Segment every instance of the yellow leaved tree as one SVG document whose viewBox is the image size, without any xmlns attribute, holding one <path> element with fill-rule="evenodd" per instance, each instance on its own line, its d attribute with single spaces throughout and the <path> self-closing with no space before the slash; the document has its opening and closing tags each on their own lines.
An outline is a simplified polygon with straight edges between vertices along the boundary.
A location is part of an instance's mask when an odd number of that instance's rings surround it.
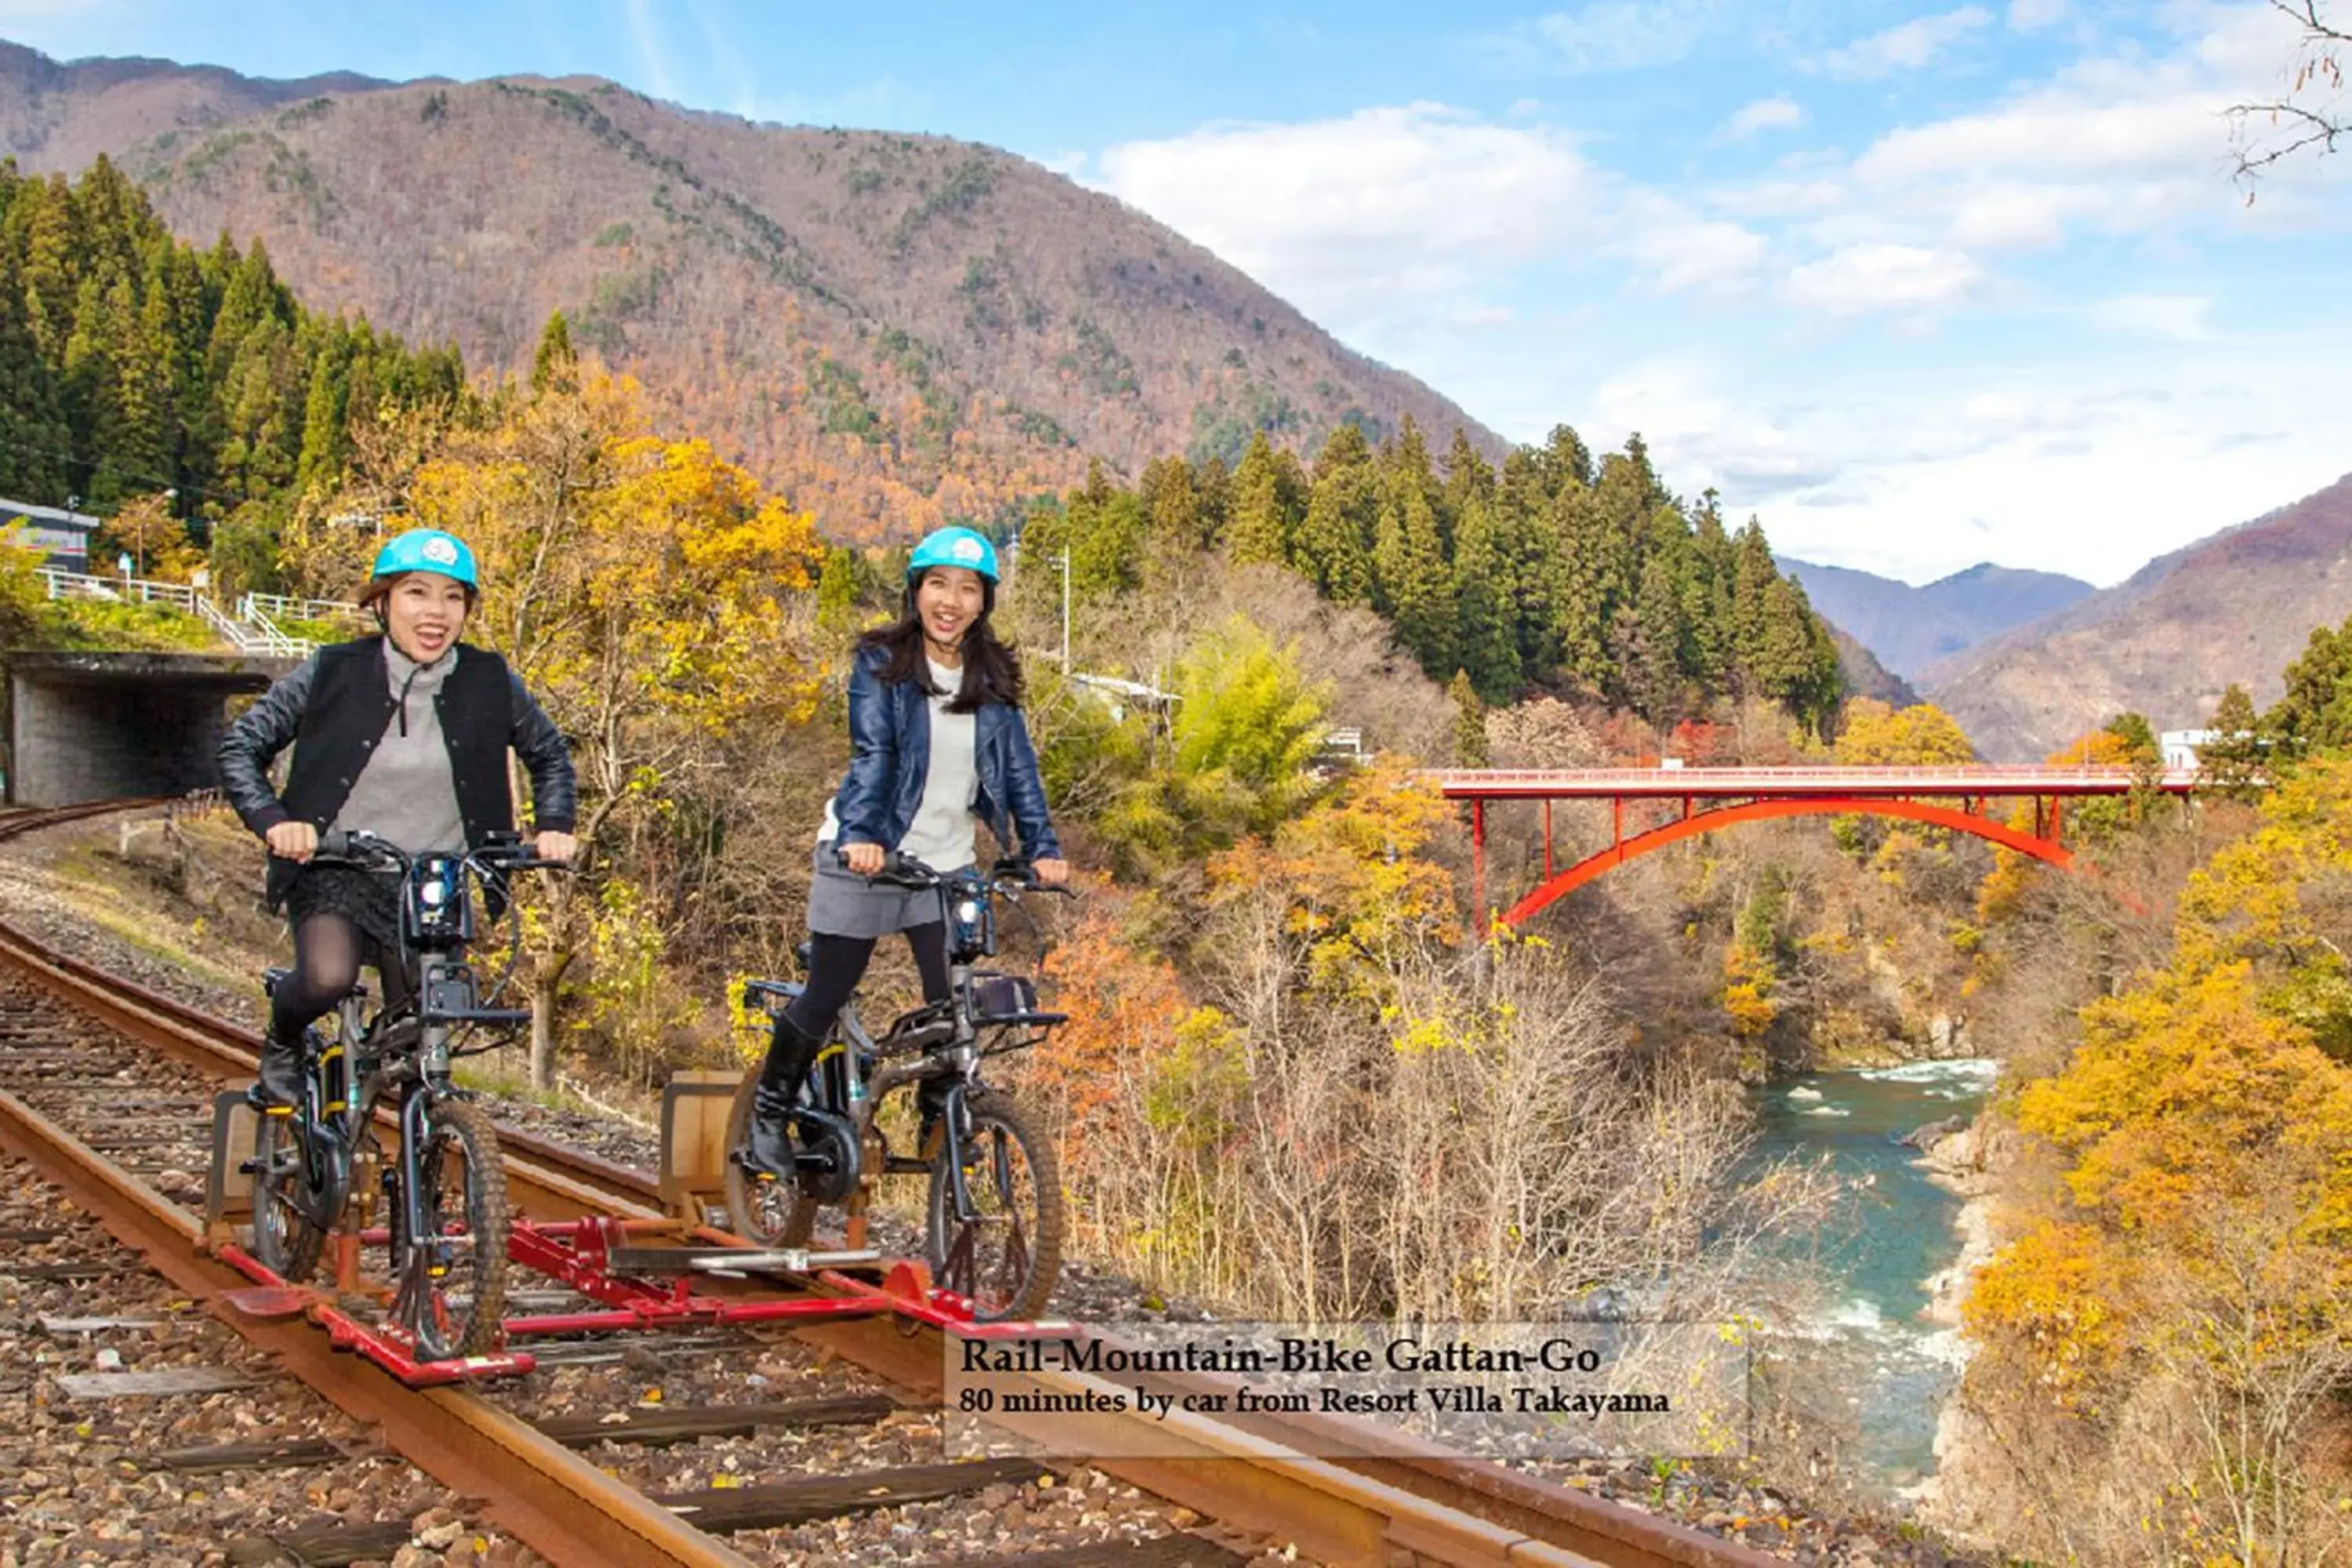
<svg viewBox="0 0 2352 1568">
<path fill-rule="evenodd" d="M 2266 802 L 2262 827 L 2216 854 L 2184 894 L 2171 963 L 2083 1012 L 2084 1038 L 2066 1070 L 2021 1089 L 2015 1118 L 2065 1161 L 2059 1200 L 1979 1275 L 1967 1309 L 1969 1329 L 1987 1347 L 1970 1374 L 1974 1404 L 2042 1445 L 2040 1468 L 2061 1491 L 2125 1500 L 2176 1554 L 2252 1563 L 2314 1561 L 2352 1546 L 2352 1528 L 2333 1503 L 2352 1483 L 2343 1457 L 2352 1428 L 2341 1402 L 2352 1385 L 2352 997 L 2345 983 L 2346 889 L 2352 886 L 2352 762 L 2309 764 Z M 2066 1544 L 2008 1542 L 2022 1551 Z"/>
<path fill-rule="evenodd" d="M 488 429 L 452 432 L 407 484 L 414 521 L 467 538 L 481 561 L 487 594 L 477 634 L 506 656 L 570 740 L 580 777 L 583 873 L 651 882 L 656 873 L 632 848 L 651 823 L 730 763 L 727 740 L 805 721 L 815 705 L 818 663 L 810 643 L 818 543 L 811 523 L 700 440 L 669 441 L 653 431 L 635 381 L 589 369 L 509 407 Z M 536 905 L 532 1082 L 544 1087 L 551 1070 L 554 997 L 603 910 L 626 907 L 642 922 L 657 899 L 578 899 L 568 880 L 552 879 Z"/>
</svg>

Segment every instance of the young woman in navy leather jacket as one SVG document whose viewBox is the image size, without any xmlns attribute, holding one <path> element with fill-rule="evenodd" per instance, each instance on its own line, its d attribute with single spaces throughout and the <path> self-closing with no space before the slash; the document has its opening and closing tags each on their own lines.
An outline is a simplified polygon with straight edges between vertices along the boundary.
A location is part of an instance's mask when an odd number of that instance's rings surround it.
<svg viewBox="0 0 2352 1568">
<path fill-rule="evenodd" d="M 999 844 L 1030 860 L 1040 881 L 1058 886 L 1069 872 L 1053 831 L 1035 754 L 1021 709 L 1023 680 L 1017 658 L 989 624 L 998 577 L 995 550 L 982 535 L 950 527 L 926 536 L 911 556 L 899 620 L 860 637 L 848 685 L 852 760 L 818 834 L 809 912 L 813 954 L 806 989 L 787 1009 L 761 1070 L 747 1166 L 780 1177 L 793 1169 L 787 1120 L 796 1089 L 839 1012 L 860 982 L 879 938 L 905 931 L 930 1001 L 945 997 L 949 984 L 946 935 L 939 895 L 870 883 L 891 850 L 947 872 L 975 863 L 974 823 L 986 820 Z"/>
</svg>

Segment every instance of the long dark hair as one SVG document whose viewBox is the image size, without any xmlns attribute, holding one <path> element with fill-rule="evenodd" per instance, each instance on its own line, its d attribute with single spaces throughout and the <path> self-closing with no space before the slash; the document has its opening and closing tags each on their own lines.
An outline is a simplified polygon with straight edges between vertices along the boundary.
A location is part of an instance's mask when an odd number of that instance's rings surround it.
<svg viewBox="0 0 2352 1568">
<path fill-rule="evenodd" d="M 994 635 L 991 616 L 995 601 L 995 584 L 982 578 L 983 609 L 965 632 L 961 644 L 962 662 L 961 686 L 948 707 L 950 713 L 968 714 L 990 701 L 1018 708 L 1026 689 L 1017 654 Z M 931 679 L 921 619 L 916 609 L 917 577 L 907 584 L 900 617 L 894 623 L 861 634 L 858 648 L 882 648 L 889 655 L 880 678 L 888 684 L 911 682 L 934 696 L 940 691 Z"/>
</svg>

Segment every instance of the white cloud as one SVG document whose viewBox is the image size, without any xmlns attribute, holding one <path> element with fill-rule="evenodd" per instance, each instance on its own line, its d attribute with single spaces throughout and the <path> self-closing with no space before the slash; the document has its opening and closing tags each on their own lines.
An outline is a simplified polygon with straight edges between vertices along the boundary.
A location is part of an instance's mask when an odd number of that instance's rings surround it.
<svg viewBox="0 0 2352 1568">
<path fill-rule="evenodd" d="M 1922 68 L 1948 46 L 1994 21 L 1991 14 L 1979 5 L 1971 5 L 1948 12 L 1914 19 L 1832 52 L 1822 62 L 1831 74 L 1868 79 Z"/>
<path fill-rule="evenodd" d="M 1988 280 L 1982 268 L 1972 258 L 1957 251 L 1891 244 L 1849 246 L 1820 260 L 1797 267 L 1784 279 L 1782 294 L 1792 305 L 1832 316 L 1852 316 L 1882 311 L 1920 316 L 1935 314 L 1982 291 Z"/>
<path fill-rule="evenodd" d="M 1453 288 L 1474 275 L 1502 270 L 1598 234 L 1602 182 L 1568 138 L 1545 127 L 1503 127 L 1436 104 L 1366 109 L 1343 119 L 1304 123 L 1212 126 L 1172 140 L 1121 144 L 1101 153 L 1095 176 L 1098 185 L 1167 224 L 1344 329 L 1348 317 L 1407 290 Z"/>
<path fill-rule="evenodd" d="M 2069 0 L 2011 0 L 2007 15 L 2008 26 L 2016 31 L 2034 31 L 2047 27 L 2064 18 L 2069 9 Z"/>
<path fill-rule="evenodd" d="M 1717 141 L 1727 142 L 1743 140 L 1763 131 L 1795 128 L 1806 123 L 1806 112 L 1801 104 L 1784 95 L 1747 103 L 1728 117 L 1717 134 Z"/>
<path fill-rule="evenodd" d="M 1481 41 L 1489 51 L 1517 68 L 1546 70 L 1571 76 L 1604 74 L 1672 65 L 1686 58 L 1710 31 L 1719 27 L 1726 9 L 1722 0 L 1597 0 L 1579 10 L 1550 13 Z"/>
<path fill-rule="evenodd" d="M 1629 236 L 1615 248 L 1640 264 L 1635 277 L 1640 284 L 1662 295 L 1693 291 L 1726 299 L 1752 291 L 1769 247 L 1763 237 L 1736 223 L 1701 218 L 1679 204 L 1649 192 L 1633 192 L 1627 198 L 1616 226 Z"/>
<path fill-rule="evenodd" d="M 1930 370 L 1896 380 L 1811 381 L 1797 397 L 1781 365 L 1738 369 L 1696 355 L 1666 355 L 1632 364 L 1598 385 L 1579 415 L 1589 437 L 1608 443 L 1640 429 L 1662 470 L 1685 494 L 1716 486 L 1733 517 L 1759 514 L 1777 549 L 1808 559 L 1879 571 L 1916 584 L 1987 558 L 2116 583 L 2148 558 L 2330 483 L 2346 467 L 2342 450 L 2308 416 L 2331 377 L 2324 362 L 2279 363 L 2279 345 L 2214 342 L 2187 348 L 2155 375 L 2052 355 L 1968 375 Z M 2336 353 L 2347 347 L 2340 330 L 2328 338 Z"/>
<path fill-rule="evenodd" d="M 2200 295 L 2158 294 L 2128 294 L 2096 301 L 2089 310 L 2090 318 L 2099 326 L 2119 333 L 2196 341 L 2206 340 L 2212 335 L 2207 318 L 2213 302 L 2210 297 Z"/>
</svg>

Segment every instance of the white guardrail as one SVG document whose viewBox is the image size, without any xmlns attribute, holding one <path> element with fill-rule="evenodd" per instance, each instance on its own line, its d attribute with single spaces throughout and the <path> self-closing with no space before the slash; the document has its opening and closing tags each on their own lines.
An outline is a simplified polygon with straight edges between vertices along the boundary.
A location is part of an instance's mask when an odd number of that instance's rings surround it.
<svg viewBox="0 0 2352 1568">
<path fill-rule="evenodd" d="M 198 616 L 220 637 L 242 654 L 301 658 L 318 645 L 283 631 L 273 616 L 312 621 L 356 617 L 357 606 L 345 603 L 257 594 L 242 595 L 234 616 L 222 610 L 211 598 L 187 584 L 160 582 L 127 576 L 108 577 L 43 567 L 38 572 L 50 599 L 77 598 L 159 605 Z"/>
</svg>

